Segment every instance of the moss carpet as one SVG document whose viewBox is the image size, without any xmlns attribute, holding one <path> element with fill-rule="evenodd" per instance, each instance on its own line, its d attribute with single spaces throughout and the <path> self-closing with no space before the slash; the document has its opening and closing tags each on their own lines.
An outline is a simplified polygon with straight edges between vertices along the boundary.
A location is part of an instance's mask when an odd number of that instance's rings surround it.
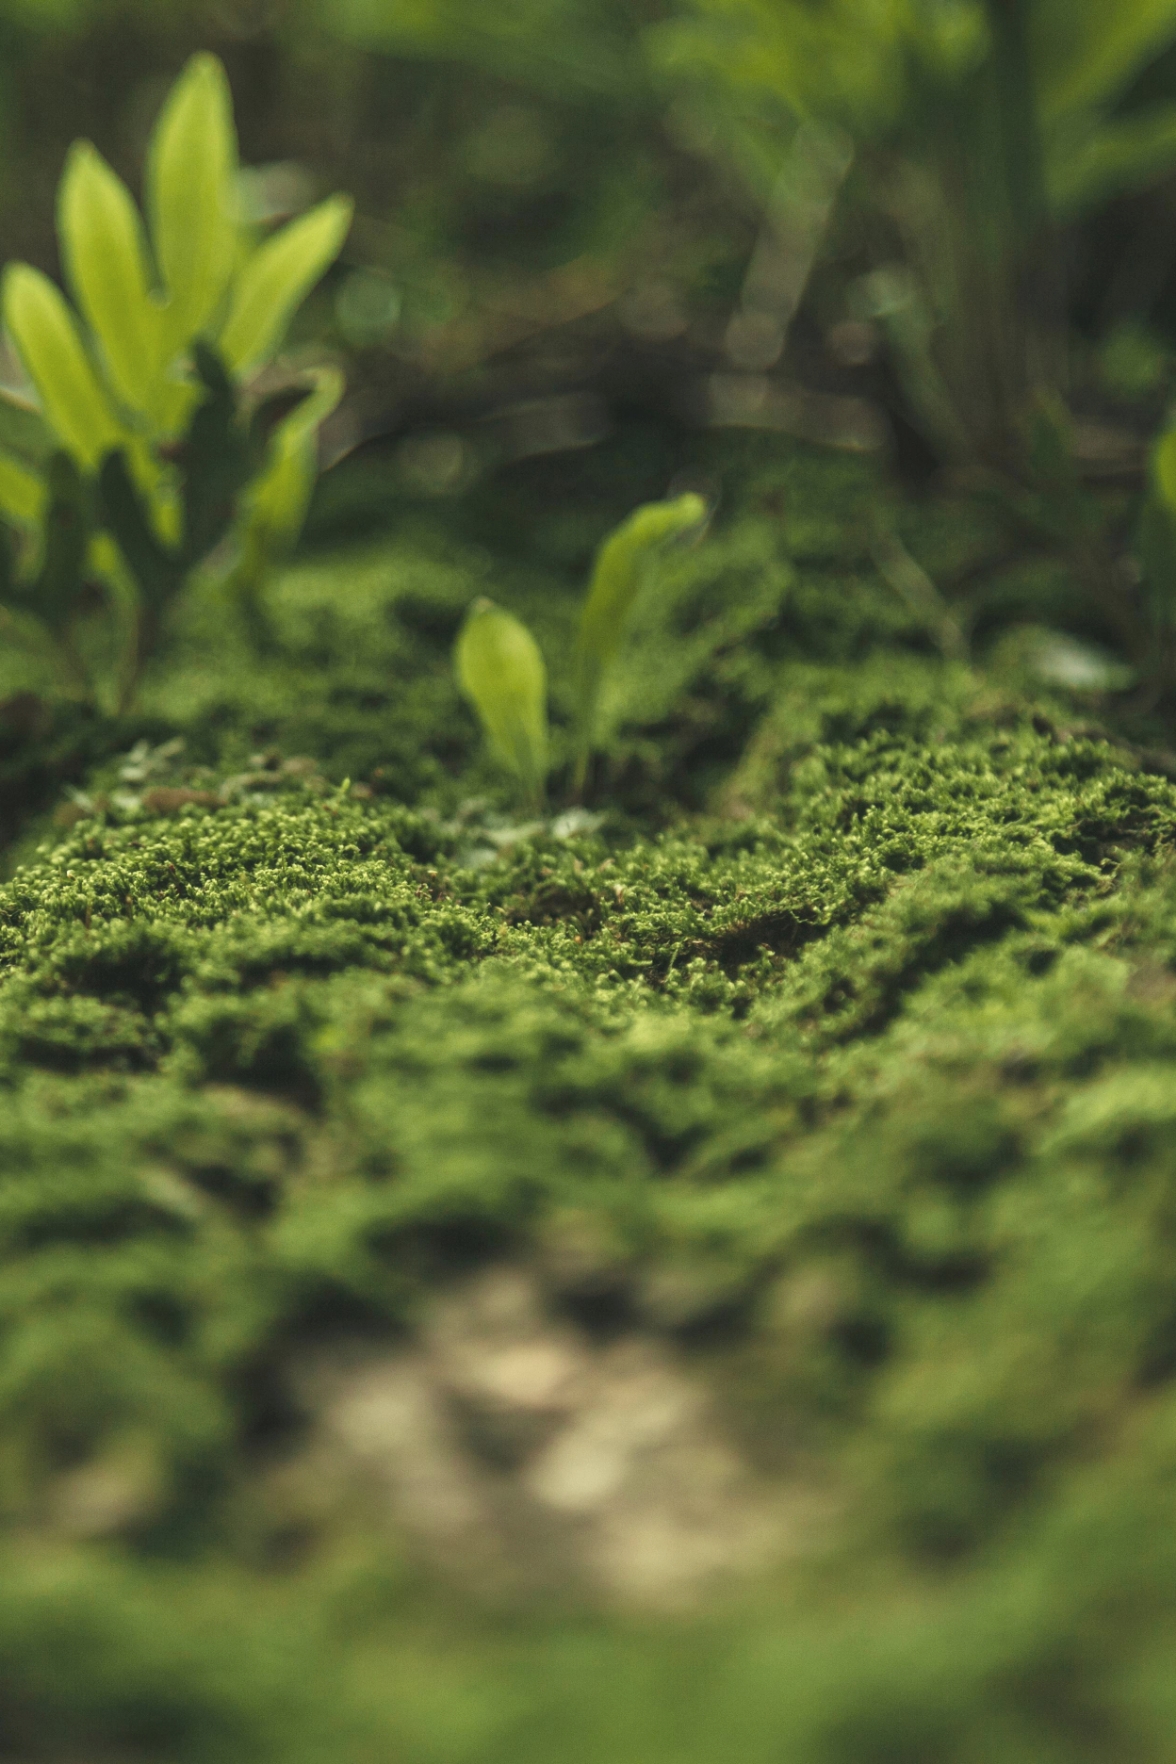
<svg viewBox="0 0 1176 1764">
<path fill-rule="evenodd" d="M 610 711 L 618 734 L 589 813 L 520 829 L 451 685 L 447 652 L 467 599 L 486 585 L 530 620 L 552 656 L 557 732 L 578 569 L 599 514 L 549 516 L 522 547 L 415 512 L 393 539 L 307 556 L 276 589 L 273 653 L 249 658 L 217 608 L 195 608 L 133 731 L 10 709 L 2 775 L 17 818 L 0 909 L 0 1753 L 15 1760 L 459 1764 L 513 1761 L 854 1764 L 1166 1759 L 1176 1744 L 1176 790 L 1164 755 L 1123 739 L 1108 695 L 1053 686 L 1031 671 L 1031 632 L 990 646 L 983 666 L 946 661 L 871 561 L 869 471 L 776 446 L 749 450 L 717 532 L 643 606 Z M 610 1391 L 642 1365 L 646 1391 L 677 1402 L 678 1496 L 704 1461 L 729 1466 L 682 1539 L 782 1490 L 804 1547 L 750 1549 L 756 1572 L 702 1580 L 669 1610 L 597 1582 L 561 1590 L 559 1549 L 588 1550 L 585 1519 L 555 1537 L 557 1572 L 536 1589 L 468 1584 L 358 1470 L 323 1449 L 322 1405 L 300 1370 L 324 1354 L 411 1369 L 417 1392 L 455 1361 L 453 1304 L 505 1269 L 527 1282 L 525 1339 Z M 546 1488 L 534 1465 L 590 1398 L 518 1399 L 541 1431 L 462 1435 L 465 1483 L 522 1558 Z M 933 570 L 985 542 L 983 529 L 927 509 L 902 517 Z M 1067 586 L 1042 574 L 1006 591 L 1039 617 Z M 500 1322 L 467 1308 L 468 1358 Z"/>
</svg>

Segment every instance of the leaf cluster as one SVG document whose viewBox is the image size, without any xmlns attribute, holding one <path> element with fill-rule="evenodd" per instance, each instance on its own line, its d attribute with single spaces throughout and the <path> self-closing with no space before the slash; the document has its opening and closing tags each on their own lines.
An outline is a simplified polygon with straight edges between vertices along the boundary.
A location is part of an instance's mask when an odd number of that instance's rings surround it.
<svg viewBox="0 0 1176 1764">
<path fill-rule="evenodd" d="M 597 718 L 602 684 L 619 653 L 627 623 L 653 557 L 666 543 L 701 534 L 709 514 L 704 497 L 689 491 L 675 499 L 646 505 L 633 512 L 600 547 L 580 616 L 574 651 L 575 693 L 575 789 L 581 793 L 598 736 Z M 548 759 L 546 666 L 532 635 L 520 621 L 484 597 L 473 603 L 458 639 L 455 658 L 459 685 L 475 708 L 499 761 L 515 774 L 532 809 L 542 806 Z"/>
<path fill-rule="evenodd" d="M 50 462 L 45 470 L 11 456 L 0 457 L 0 513 L 20 540 L 8 568 L 9 607 L 26 623 L 36 620 L 90 690 L 74 627 L 88 612 L 87 588 L 96 581 L 110 616 L 127 628 L 117 697 L 127 703 L 158 634 L 161 617 L 185 580 L 231 535 L 236 543 L 237 587 L 255 592 L 266 565 L 297 537 L 313 481 L 315 429 L 341 395 L 336 372 L 319 369 L 283 399 L 272 399 L 245 422 L 240 413 L 240 390 L 274 356 L 296 307 L 337 255 L 349 225 L 350 203 L 333 197 L 259 243 L 251 240 L 239 214 L 236 140 L 227 80 L 215 56 L 194 56 L 167 98 L 151 138 L 146 169 L 146 227 L 127 188 L 89 142 L 78 142 L 68 157 L 57 199 L 62 262 L 79 311 L 75 312 L 50 280 L 26 264 L 8 265 L 2 288 L 4 322 L 40 410 Z"/>
</svg>

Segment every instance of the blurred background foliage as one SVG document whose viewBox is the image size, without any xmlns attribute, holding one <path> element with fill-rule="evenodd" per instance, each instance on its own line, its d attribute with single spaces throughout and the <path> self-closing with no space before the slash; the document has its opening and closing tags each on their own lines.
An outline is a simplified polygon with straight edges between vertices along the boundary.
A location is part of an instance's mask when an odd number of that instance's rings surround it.
<svg viewBox="0 0 1176 1764">
<path fill-rule="evenodd" d="M 486 587 L 525 617 L 552 658 L 555 710 L 575 703 L 566 640 L 593 546 L 635 504 L 682 491 L 724 492 L 713 535 L 638 625 L 616 702 L 607 792 L 643 831 L 718 801 L 738 853 L 751 806 L 792 814 L 777 786 L 823 742 L 863 742 L 863 759 L 972 725 L 973 683 L 957 657 L 1007 647 L 974 719 L 1018 790 L 1007 813 L 1015 860 L 1008 896 L 977 885 L 966 860 L 911 901 L 901 842 L 877 844 L 903 892 L 879 931 L 848 927 L 817 977 L 832 999 L 889 987 L 887 939 L 932 986 L 874 1093 L 871 1047 L 837 1045 L 831 1137 L 812 1142 L 813 1195 L 840 1159 L 869 1196 L 870 1246 L 878 1159 L 919 1174 L 892 1261 L 913 1284 L 900 1318 L 933 1317 L 970 1242 L 931 1183 L 972 1196 L 1090 1077 L 1094 1087 L 1039 1164 L 1074 1218 L 1013 1196 L 1002 1250 L 993 1371 L 970 1382 L 929 1320 L 880 1438 L 916 1441 L 895 1472 L 895 1509 L 984 1515 L 1006 1487 L 1044 1519 L 1039 1543 L 985 1546 L 974 1598 L 954 1614 L 955 1581 L 891 1575 L 886 1556 L 833 1586 L 830 1618 L 741 1617 L 717 1656 L 711 1632 L 538 1616 L 489 1622 L 423 1603 L 400 1560 L 374 1560 L 361 1517 L 309 1576 L 270 1574 L 268 1517 L 230 1513 L 216 1559 L 79 1552 L 61 1565 L 18 1537 L 0 1622 L 0 1667 L 33 1712 L 0 1708 L 0 1755 L 78 1760 L 101 1728 L 107 1758 L 385 1759 L 390 1704 L 403 1756 L 436 1764 L 551 1758 L 553 1738 L 571 1760 L 782 1758 L 791 1740 L 823 1763 L 999 1757 L 1011 1764 L 1160 1757 L 1173 1731 L 1169 1250 L 1170 899 L 1143 858 L 1121 906 L 1021 922 L 1020 840 L 1035 815 L 1070 848 L 1071 779 L 1097 762 L 1044 719 L 1026 729 L 1062 782 L 1045 790 L 1005 727 L 1024 681 L 1057 689 L 1059 728 L 1146 672 L 1148 648 L 1176 664 L 1176 445 L 1156 473 L 1168 510 L 1153 523 L 1155 622 L 1146 625 L 1134 528 L 1176 373 L 1176 0 L 426 0 L 0 0 L 0 254 L 58 274 L 53 201 L 69 143 L 87 135 L 134 189 L 161 98 L 194 50 L 220 55 L 233 88 L 250 214 L 264 227 L 343 189 L 358 205 L 345 251 L 296 320 L 290 360 L 341 364 L 349 390 L 328 424 L 312 541 L 405 524 L 389 545 L 304 561 L 275 586 L 279 641 L 261 666 L 212 597 L 198 598 L 135 728 L 52 719 L 21 675 L 0 724 L 0 805 L 9 823 L 78 782 L 53 836 L 106 802 L 211 809 L 218 766 L 248 790 L 300 776 L 458 813 L 495 781 L 450 680 L 450 649 L 471 595 Z M 1064 419 L 1031 435 L 1040 484 L 1064 423 L 1054 483 L 1009 542 L 1007 505 L 916 495 L 960 463 L 927 366 L 957 389 L 984 340 L 970 319 L 952 332 L 939 274 L 979 240 L 994 281 L 956 280 L 985 324 L 1047 307 Z M 207 1108 L 111 1127 L 105 1071 L 30 1093 L 47 1120 L 43 1168 L 84 1142 L 116 1204 L 162 1146 L 260 1192 L 303 1156 L 285 1116 L 236 1115 L 231 1084 Z M 517 1115 L 503 1116 L 501 1165 L 479 1162 L 498 1064 L 471 1086 L 464 998 L 409 1021 L 439 1075 L 419 1099 L 395 1066 L 371 1118 L 421 1122 L 421 1160 L 465 1157 L 515 1204 Z M 1033 156 L 987 157 L 985 129 L 1015 125 L 989 60 L 994 20 L 1033 21 L 1020 103 L 1045 174 L 1033 188 Z M 1157 829 L 1150 773 L 1125 773 L 1083 811 L 1079 831 L 1101 866 L 1116 827 Z M 879 1352 L 873 1265 L 854 1251 L 832 1324 L 864 1368 Z M 109 1264 L 74 1225 L 68 1195 L 60 1211 L 85 1303 L 43 1338 L 71 1356 Z M 267 1361 L 230 1393 L 250 1452 L 281 1419 Z M 949 1006 L 961 924 L 986 954 L 1010 916 L 988 994 Z M 319 1035 L 268 975 L 242 1007 L 278 1037 Z M 858 774 L 813 810 L 817 870 L 827 832 L 858 839 Z M 238 1265 L 214 1236 L 209 1287 L 253 1316 L 256 1255 Z M 7 1401 L 67 1402 L 49 1351 L 16 1364 Z M 1047 1477 L 1073 1401 L 1082 1480 L 1055 1516 Z M 25 1279 L 49 1228 L 37 1214 L 27 1242 L 9 1229 L 13 1306 L 39 1320 Z M 545 891 L 549 869 L 517 912 L 552 937 L 584 893 Z M 971 749 L 917 811 L 973 813 Z M 1121 1133 L 1105 1155 L 1128 1225 L 1068 1173 Z M 1071 1316 L 1098 1404 L 1023 1343 L 1072 1355 Z M 711 1081 L 667 1042 L 667 1111 Z M 1129 991 L 1111 910 L 1148 951 Z M 844 1127 L 845 1073 L 865 1073 L 862 1127 Z M 726 1196 L 716 1182 L 696 1227 L 723 1240 Z M 927 1025 L 945 1018 L 950 1077 L 929 1064 Z M 367 1211 L 340 1212 L 368 1277 Z M 472 1097 L 468 1139 L 444 1140 L 455 1097 Z M 42 1180 L 15 1112 L 9 1161 Z M 234 1000 L 187 1019 L 212 1045 Z M 820 1402 L 842 1376 L 832 1350 L 811 1375 Z M 118 1266 L 136 1291 L 150 1274 L 133 1240 Z M 892 1140 L 879 1140 L 874 1095 L 897 1096 Z M 122 1378 L 123 1322 L 95 1347 Z M 659 1163 L 650 1191 L 691 1219 Z M 986 1351 L 991 1339 L 963 1309 L 960 1340 Z M 1143 1384 L 1132 1333 L 1156 1326 Z M 99 973 L 123 1023 L 120 965 Z M 298 1562 L 297 1500 L 293 1527 L 271 1559 Z M 1176 770 L 1167 749 L 1138 750 L 1160 774 Z M 1138 1067 L 1101 1072 L 1121 1042 Z M 340 1048 L 370 1032 L 340 1015 Z M 167 1341 L 179 1310 L 145 1319 Z M 981 605 L 977 563 L 999 578 Z M 125 1711 L 146 1710 L 139 1749 Z M 1041 1323 L 1060 1291 L 1061 1331 Z M 1139 1278 L 1145 1237 L 1160 1260 Z"/>
<path fill-rule="evenodd" d="M 639 51 L 652 6 L 532 0 L 505 20 L 494 6 L 184 0 L 168 5 L 62 0 L 0 6 L 0 234 L 4 252 L 54 271 L 53 194 L 64 153 L 75 135 L 91 136 L 133 187 L 158 101 L 184 59 L 195 48 L 212 48 L 227 64 L 235 97 L 251 208 L 260 222 L 276 220 L 335 187 L 355 191 L 359 209 L 345 262 L 302 319 L 301 338 L 343 353 L 351 363 L 352 395 L 329 444 L 339 453 L 370 434 L 396 432 L 437 416 L 452 401 L 479 412 L 607 375 L 616 347 L 684 335 L 688 315 L 676 303 L 686 293 L 692 309 L 721 308 L 755 231 L 755 200 L 739 201 L 674 139 Z M 509 417 L 483 438 L 486 454 L 596 439 L 604 418 L 594 400 L 573 401 L 537 414 L 529 440 L 512 432 Z M 425 489 L 457 486 L 470 462 L 459 444 L 428 435 L 405 465 Z"/>
<path fill-rule="evenodd" d="M 893 441 L 900 467 L 918 476 L 943 454 L 904 359 L 887 267 L 903 256 L 904 205 L 894 199 L 896 144 L 915 163 L 944 126 L 967 157 L 957 81 L 982 56 L 986 6 L 931 0 L 766 4 L 764 0 L 519 0 L 507 10 L 482 0 L 21 0 L 0 3 L 0 238 L 4 252 L 54 271 L 53 194 L 68 142 L 89 135 L 133 185 L 161 96 L 189 52 L 208 47 L 224 58 L 235 94 L 251 210 L 263 224 L 297 211 L 332 188 L 354 191 L 359 211 L 344 261 L 303 315 L 294 343 L 344 356 L 352 392 L 326 433 L 327 463 L 369 443 L 392 449 L 400 489 L 424 495 L 464 490 L 487 467 L 593 445 L 628 415 L 674 424 L 770 427 L 867 451 Z M 1166 0 L 1114 8 L 1048 2 L 1030 9 L 1055 257 L 1066 269 L 1069 315 L 1079 334 L 1078 414 L 1105 426 L 1087 445 L 1100 465 L 1138 474 L 1142 455 L 1131 436 L 1153 427 L 1166 398 L 1176 326 L 1176 14 Z M 940 81 L 938 122 L 928 114 L 929 67 Z"/>
</svg>

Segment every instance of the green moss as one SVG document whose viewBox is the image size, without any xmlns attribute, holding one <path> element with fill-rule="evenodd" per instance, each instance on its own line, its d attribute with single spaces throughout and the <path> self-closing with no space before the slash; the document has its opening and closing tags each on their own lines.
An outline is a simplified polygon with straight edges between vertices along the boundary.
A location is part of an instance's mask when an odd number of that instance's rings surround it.
<svg viewBox="0 0 1176 1764">
<path fill-rule="evenodd" d="M 592 833 L 514 832 L 470 793 L 490 783 L 450 684 L 446 649 L 469 585 L 465 565 L 403 541 L 360 566 L 300 565 L 281 589 L 282 655 L 259 673 L 195 620 L 158 698 L 188 742 L 105 764 L 0 892 L 0 1507 L 10 1534 L 0 1609 L 0 1746 L 22 1755 L 209 1760 L 532 1760 L 801 1761 L 1164 1758 L 1176 1732 L 1171 1680 L 1176 1103 L 1176 786 L 1126 745 L 1090 732 L 1090 702 L 1027 696 L 1022 679 L 941 663 L 861 554 L 858 467 L 833 472 L 844 521 L 792 506 L 816 469 L 801 455 L 772 486 L 749 473 L 748 509 L 707 551 L 679 559 L 661 606 L 646 605 L 617 695 L 616 805 Z M 504 1256 L 542 1269 L 586 1235 L 593 1280 L 551 1286 L 584 1329 L 661 1335 L 712 1381 L 743 1452 L 769 1478 L 800 1455 L 838 1495 L 837 1533 L 812 1564 L 703 1620 L 664 1625 L 520 1609 L 508 1622 L 441 1599 L 380 1542 L 365 1510 L 332 1512 L 285 1557 L 256 1483 L 277 1442 L 292 1450 L 304 1421 L 289 1370 L 306 1347 L 338 1334 L 407 1341 L 439 1283 Z M 553 645 L 570 620 L 577 584 L 516 560 L 517 605 Z M 79 1542 L 69 1516 L 78 1478 L 109 1473 L 130 1504 L 107 1544 Z M 321 766 L 250 755 L 264 738 Z"/>
</svg>

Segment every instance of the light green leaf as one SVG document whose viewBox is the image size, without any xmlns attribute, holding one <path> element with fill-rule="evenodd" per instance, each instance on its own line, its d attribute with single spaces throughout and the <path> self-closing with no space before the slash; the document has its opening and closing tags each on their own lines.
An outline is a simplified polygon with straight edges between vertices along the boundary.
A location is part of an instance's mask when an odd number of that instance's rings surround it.
<svg viewBox="0 0 1176 1764">
<path fill-rule="evenodd" d="M 161 331 L 161 311 L 151 292 L 145 239 L 138 211 L 126 187 L 89 141 L 76 141 L 70 151 L 58 195 L 58 230 L 65 269 L 81 310 L 98 340 L 111 382 L 123 402 L 142 413 L 151 413 L 157 394 Z"/>
<path fill-rule="evenodd" d="M 267 464 L 250 493 L 246 521 L 246 544 L 255 544 L 268 561 L 292 548 L 300 535 L 316 474 L 316 440 L 318 427 L 338 404 L 344 389 L 343 375 L 335 368 L 318 370 L 315 389 L 277 428 L 270 441 Z"/>
<path fill-rule="evenodd" d="M 170 358 L 215 324 L 237 261 L 239 241 L 236 187 L 237 147 L 230 92 L 222 64 L 214 55 L 203 54 L 192 57 L 166 100 L 150 144 L 147 172 L 148 209 L 156 255 L 168 298 L 163 323 L 166 351 Z"/>
<path fill-rule="evenodd" d="M 244 374 L 271 357 L 280 343 L 294 311 L 338 255 L 350 225 L 353 207 L 350 199 L 338 195 L 328 199 L 266 240 L 243 266 L 237 278 L 228 317 L 219 338 L 220 351 L 233 370 Z"/>
<path fill-rule="evenodd" d="M 105 453 L 122 442 L 122 432 L 86 352 L 75 318 L 59 290 L 40 272 L 25 263 L 11 264 L 4 273 L 2 301 L 5 325 L 40 399 L 45 418 L 61 442 L 89 470 Z"/>
<path fill-rule="evenodd" d="M 649 558 L 668 541 L 703 527 L 707 517 L 706 501 L 696 493 L 687 493 L 673 500 L 646 504 L 634 511 L 601 545 L 582 612 L 576 648 L 576 668 L 582 744 L 591 743 L 591 727 L 602 676 L 620 648 L 626 621 L 640 587 Z"/>
<path fill-rule="evenodd" d="M 525 626 L 490 600 L 481 597 L 472 604 L 457 642 L 455 658 L 459 685 L 475 707 L 493 749 L 501 761 L 520 778 L 532 803 L 541 801 L 547 768 L 546 668 L 537 644 Z"/>
<path fill-rule="evenodd" d="M 1176 518 L 1176 429 L 1170 429 L 1157 443 L 1152 454 L 1152 470 L 1153 480 L 1160 497 L 1170 514 Z"/>
<path fill-rule="evenodd" d="M 41 476 L 7 455 L 0 453 L 0 510 L 10 520 L 24 527 L 39 531 L 46 504 L 46 488 Z"/>
</svg>

